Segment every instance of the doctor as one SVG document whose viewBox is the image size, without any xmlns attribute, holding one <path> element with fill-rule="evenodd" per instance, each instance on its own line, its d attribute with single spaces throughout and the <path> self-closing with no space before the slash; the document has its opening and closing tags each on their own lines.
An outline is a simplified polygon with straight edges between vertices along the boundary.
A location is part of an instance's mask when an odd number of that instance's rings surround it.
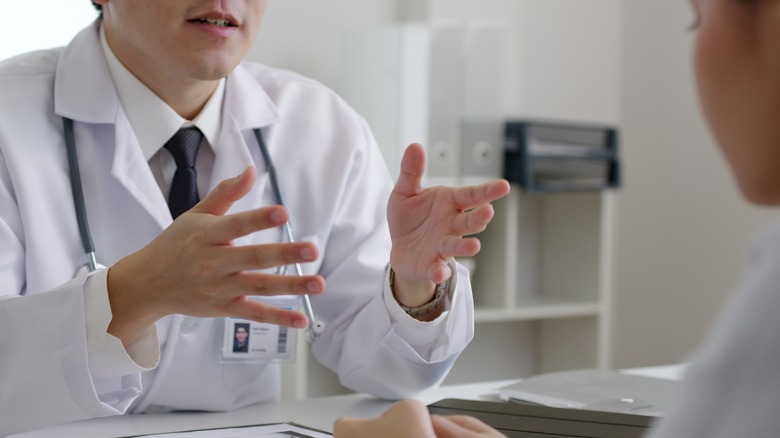
<svg viewBox="0 0 780 438">
<path fill-rule="evenodd" d="M 420 144 L 408 147 L 395 188 L 365 121 L 332 92 L 316 82 L 293 73 L 241 61 L 256 36 L 267 0 L 94 0 L 103 14 L 63 49 L 36 52 L 0 63 L 0 296 L 0 435 L 95 416 L 171 410 L 227 410 L 280 397 L 279 369 L 276 362 L 229 362 L 221 352 L 226 316 L 299 329 L 308 325 L 305 314 L 264 303 L 250 297 L 311 294 L 311 305 L 326 328 L 312 345 L 314 355 L 350 388 L 387 398 L 401 398 L 439 383 L 473 335 L 472 297 L 467 272 L 452 259 L 479 252 L 479 241 L 462 237 L 482 231 L 494 213 L 490 203 L 509 192 L 505 181 L 460 188 L 421 188 L 424 154 Z M 73 276 L 85 259 L 73 195 L 62 120 L 71 118 L 88 222 L 98 261 L 110 267 Z M 197 127 L 196 162 L 180 167 L 165 144 L 183 127 Z M 175 210 L 178 172 L 196 174 L 194 193 L 201 201 L 185 213 Z M 269 173 L 260 146 L 262 139 L 277 167 L 277 185 Z M 303 275 L 280 275 L 275 268 L 298 262 Z M 297 243 L 286 242 L 280 227 L 290 219 Z M 286 208 L 276 204 L 275 189 L 283 191 Z"/>
</svg>

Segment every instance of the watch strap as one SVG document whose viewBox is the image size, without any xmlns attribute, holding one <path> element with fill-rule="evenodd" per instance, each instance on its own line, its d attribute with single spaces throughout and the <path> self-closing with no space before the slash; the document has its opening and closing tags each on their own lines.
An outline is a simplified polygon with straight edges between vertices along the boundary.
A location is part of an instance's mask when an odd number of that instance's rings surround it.
<svg viewBox="0 0 780 438">
<path fill-rule="evenodd" d="M 436 287 L 433 298 L 428 302 L 416 307 L 409 307 L 404 305 L 400 302 L 395 294 L 394 283 L 395 272 L 390 267 L 389 276 L 389 285 L 394 298 L 395 298 L 401 308 L 409 315 L 414 318 L 421 317 L 433 313 L 438 313 L 444 308 L 446 301 L 447 294 L 449 286 L 449 279 L 437 284 Z"/>
</svg>

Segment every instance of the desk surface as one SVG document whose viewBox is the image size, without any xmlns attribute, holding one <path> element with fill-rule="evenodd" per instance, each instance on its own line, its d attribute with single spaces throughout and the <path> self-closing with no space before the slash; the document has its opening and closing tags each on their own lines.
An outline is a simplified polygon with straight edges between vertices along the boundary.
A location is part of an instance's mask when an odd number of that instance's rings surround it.
<svg viewBox="0 0 780 438">
<path fill-rule="evenodd" d="M 294 422 L 330 432 L 335 419 L 345 415 L 361 417 L 377 416 L 386 410 L 392 403 L 361 394 L 351 394 L 302 400 L 259 404 L 233 411 L 221 413 L 184 413 L 129 415 L 98 418 L 50 427 L 36 431 L 11 436 L 15 438 L 45 438 L 71 436 L 83 438 L 98 438 L 171 432 L 188 430 L 283 422 Z M 498 389 L 520 379 L 513 379 L 478 383 L 446 386 L 424 392 L 415 398 L 427 404 L 446 398 L 456 398 L 478 400 L 498 400 Z M 675 379 L 679 378 L 682 368 L 676 365 L 665 367 L 636 368 L 628 373 Z"/>
</svg>

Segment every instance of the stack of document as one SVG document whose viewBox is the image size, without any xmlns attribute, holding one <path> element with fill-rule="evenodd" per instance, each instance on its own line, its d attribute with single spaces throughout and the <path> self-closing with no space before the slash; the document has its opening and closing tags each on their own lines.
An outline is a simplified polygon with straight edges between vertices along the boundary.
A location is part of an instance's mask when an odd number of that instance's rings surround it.
<svg viewBox="0 0 780 438">
<path fill-rule="evenodd" d="M 677 385 L 676 381 L 630 374 L 614 371 L 590 369 L 543 374 L 531 377 L 514 384 L 501 388 L 499 395 L 502 400 L 556 407 L 626 413 L 651 416 L 662 416 L 667 409 Z"/>
</svg>

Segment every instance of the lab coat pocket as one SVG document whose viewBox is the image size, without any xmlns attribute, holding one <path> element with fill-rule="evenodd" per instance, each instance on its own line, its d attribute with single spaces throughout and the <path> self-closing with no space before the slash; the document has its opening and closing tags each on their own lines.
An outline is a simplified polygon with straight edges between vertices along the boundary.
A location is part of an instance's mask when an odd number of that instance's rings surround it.
<svg viewBox="0 0 780 438">
<path fill-rule="evenodd" d="M 232 399 L 232 408 L 262 401 L 279 399 L 280 376 L 278 363 L 267 361 L 263 363 L 245 363 L 222 365 L 222 378 L 225 389 Z"/>
</svg>

